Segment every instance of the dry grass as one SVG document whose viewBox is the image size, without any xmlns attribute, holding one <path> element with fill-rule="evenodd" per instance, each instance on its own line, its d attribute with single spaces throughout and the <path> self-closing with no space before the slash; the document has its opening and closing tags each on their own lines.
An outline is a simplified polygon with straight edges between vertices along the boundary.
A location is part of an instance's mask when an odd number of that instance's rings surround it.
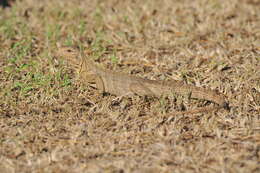
<svg viewBox="0 0 260 173">
<path fill-rule="evenodd" d="M 0 161 L 0 172 L 143 172 L 260 172 L 260 150 L 260 6 L 258 0 L 227 0 L 173 1 L 169 0 L 119 1 L 115 0 L 105 1 L 41 1 L 25 0 L 15 2 L 11 8 L 0 9 Z M 75 80 L 75 75 L 55 55 L 57 43 L 64 45 L 82 45 L 94 52 L 97 64 L 109 69 L 153 79 L 171 79 L 182 80 L 195 85 L 218 90 L 226 95 L 231 107 L 230 112 L 222 110 L 217 112 L 194 115 L 166 117 L 166 113 L 182 109 L 192 109 L 209 103 L 203 101 L 184 98 L 165 97 L 158 99 L 133 97 L 117 100 L 115 96 L 98 94 L 96 90 Z"/>
</svg>

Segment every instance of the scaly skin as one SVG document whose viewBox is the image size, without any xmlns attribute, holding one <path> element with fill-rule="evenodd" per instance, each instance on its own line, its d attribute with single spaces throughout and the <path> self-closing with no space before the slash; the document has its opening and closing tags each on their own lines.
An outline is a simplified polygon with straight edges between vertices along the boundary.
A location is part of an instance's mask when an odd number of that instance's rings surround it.
<svg viewBox="0 0 260 173">
<path fill-rule="evenodd" d="M 57 56 L 64 58 L 74 69 L 78 69 L 79 76 L 83 80 L 90 83 L 95 83 L 100 92 L 105 92 L 120 96 L 132 94 L 136 94 L 142 96 L 151 96 L 160 97 L 161 95 L 173 93 L 183 95 L 190 95 L 191 98 L 203 99 L 219 104 L 215 107 L 204 107 L 189 111 L 179 112 L 174 114 L 191 114 L 203 112 L 207 112 L 222 108 L 229 109 L 228 103 L 226 101 L 224 95 L 213 90 L 206 89 L 198 87 L 191 85 L 185 84 L 179 81 L 164 81 L 150 80 L 125 74 L 116 73 L 111 71 L 101 69 L 95 65 L 92 61 L 88 59 L 82 54 L 74 48 L 68 47 L 61 47 L 57 52 Z"/>
</svg>

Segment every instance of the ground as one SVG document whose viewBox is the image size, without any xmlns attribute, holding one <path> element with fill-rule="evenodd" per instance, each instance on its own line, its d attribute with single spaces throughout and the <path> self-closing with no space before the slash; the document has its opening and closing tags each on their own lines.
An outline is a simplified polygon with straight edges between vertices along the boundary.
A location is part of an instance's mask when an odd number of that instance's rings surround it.
<svg viewBox="0 0 260 173">
<path fill-rule="evenodd" d="M 0 9 L 0 159 L 0 172 L 171 172 L 260 172 L 260 24 L 260 4 L 258 0 L 203 0 L 197 1 L 181 0 L 145 0 L 141 1 L 131 0 L 122 1 L 112 0 L 107 1 L 93 0 L 47 1 L 19 0 L 12 2 L 10 7 Z M 80 82 L 74 71 L 54 53 L 60 45 L 82 47 L 92 53 L 89 58 L 93 58 L 99 67 L 155 80 L 178 80 L 201 87 L 212 89 L 225 94 L 231 111 L 223 110 L 192 115 L 170 115 L 171 112 L 188 110 L 214 104 L 207 101 L 172 95 L 159 98 L 151 98 L 132 96 L 120 98 L 109 94 L 101 94 L 89 84 Z"/>
</svg>

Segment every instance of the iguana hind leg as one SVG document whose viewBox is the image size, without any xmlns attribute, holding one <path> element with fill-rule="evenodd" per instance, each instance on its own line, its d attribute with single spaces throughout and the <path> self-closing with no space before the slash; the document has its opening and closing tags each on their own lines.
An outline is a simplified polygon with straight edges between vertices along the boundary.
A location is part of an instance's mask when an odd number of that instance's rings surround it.
<svg viewBox="0 0 260 173">
<path fill-rule="evenodd" d="M 117 98 L 112 99 L 112 102 L 119 102 L 125 97 L 130 96 L 128 97 L 133 96 L 133 93 L 131 92 L 127 92 L 129 93 L 126 93 L 120 96 L 115 97 Z"/>
</svg>

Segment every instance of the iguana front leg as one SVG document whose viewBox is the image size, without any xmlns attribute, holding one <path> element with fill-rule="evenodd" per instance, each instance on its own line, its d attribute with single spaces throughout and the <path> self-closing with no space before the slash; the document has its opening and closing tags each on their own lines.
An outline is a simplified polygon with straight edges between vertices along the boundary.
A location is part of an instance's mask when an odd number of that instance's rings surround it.
<svg viewBox="0 0 260 173">
<path fill-rule="evenodd" d="M 100 76 L 96 75 L 95 74 L 95 78 L 96 86 L 97 88 L 100 93 L 104 93 L 105 91 L 105 87 L 104 82 Z"/>
<path fill-rule="evenodd" d="M 79 69 L 78 75 L 82 77 L 81 78 L 85 81 L 89 83 L 95 83 L 96 85 L 97 90 L 98 88 L 99 93 L 103 93 L 105 92 L 105 88 L 104 83 L 101 77 L 102 76 L 100 76 L 96 74 L 88 74 L 90 73 L 83 68 L 86 67 L 85 63 L 87 62 L 83 61 L 82 60 L 80 67 L 80 71 Z"/>
<path fill-rule="evenodd" d="M 98 88 L 99 93 L 104 93 L 105 91 L 105 87 L 104 83 L 102 79 L 99 75 L 91 74 L 87 74 L 81 73 L 80 76 L 81 80 L 85 80 L 83 81 L 91 84 L 95 83 L 96 85 L 97 90 Z"/>
</svg>

